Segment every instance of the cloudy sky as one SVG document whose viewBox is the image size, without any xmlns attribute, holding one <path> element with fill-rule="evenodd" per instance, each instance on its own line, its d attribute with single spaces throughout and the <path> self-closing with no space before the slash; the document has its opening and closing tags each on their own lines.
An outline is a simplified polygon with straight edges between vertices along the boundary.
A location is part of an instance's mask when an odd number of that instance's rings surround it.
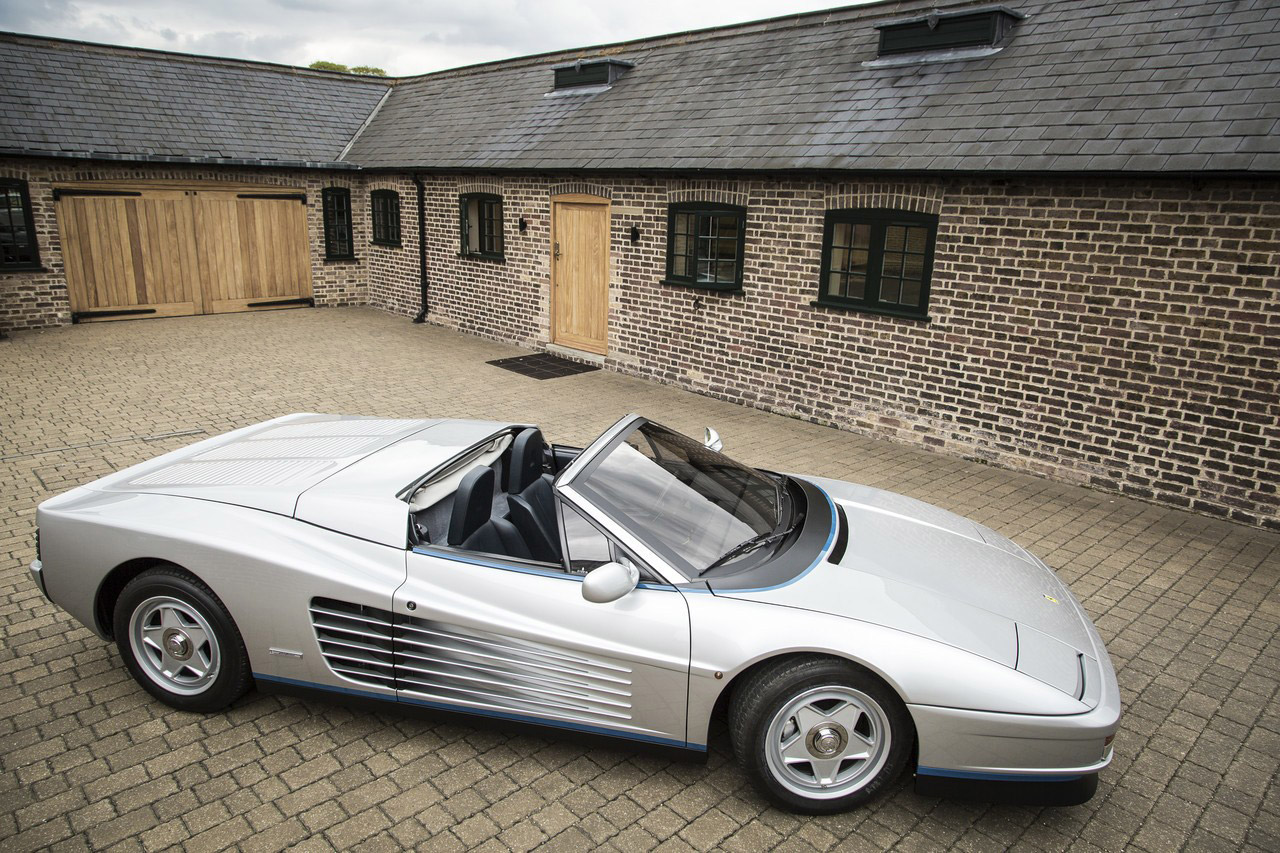
<svg viewBox="0 0 1280 853">
<path fill-rule="evenodd" d="M 392 75 L 414 74 L 505 57 L 628 39 L 858 3 L 866 0 L 608 0 L 588 3 L 565 0 L 387 0 L 367 4 L 356 0 L 133 0 L 0 0 L 0 29 L 100 42 L 306 65 L 317 59 L 384 67 Z"/>
</svg>

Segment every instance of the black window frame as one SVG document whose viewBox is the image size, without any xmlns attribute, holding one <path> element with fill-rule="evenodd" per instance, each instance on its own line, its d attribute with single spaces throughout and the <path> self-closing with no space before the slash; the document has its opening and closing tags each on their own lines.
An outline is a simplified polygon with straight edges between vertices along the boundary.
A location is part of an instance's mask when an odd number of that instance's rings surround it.
<svg viewBox="0 0 1280 853">
<path fill-rule="evenodd" d="M 16 191 L 23 214 L 23 223 L 20 227 L 24 228 L 28 236 L 28 242 L 24 244 L 14 242 L 0 246 L 0 273 L 31 271 L 43 271 L 44 267 L 40 261 L 39 238 L 35 228 L 33 209 L 30 198 L 28 182 L 22 179 L 0 179 L 0 190 L 7 195 L 9 191 Z M 19 247 L 31 256 L 27 260 L 5 261 L 6 246 Z M 16 227 L 10 224 L 9 228 Z"/>
<path fill-rule="evenodd" d="M 706 202 L 679 202 L 668 205 L 666 263 L 665 276 L 662 283 L 718 292 L 731 293 L 742 293 L 747 209 L 743 206 Z M 732 216 L 737 219 L 736 264 L 732 281 L 701 281 L 694 275 L 679 274 L 675 268 L 676 256 L 677 220 L 680 215 L 690 215 L 694 217 L 694 227 L 691 236 L 695 246 L 692 254 L 681 255 L 693 259 L 695 266 L 699 257 L 696 247 L 702 235 L 702 224 L 706 218 Z M 723 238 L 706 237 L 710 240 L 718 240 Z M 718 259 L 709 259 L 714 264 Z"/>
<path fill-rule="evenodd" d="M 825 214 L 820 271 L 817 290 L 818 296 L 812 305 L 888 315 L 927 321 L 938 223 L 938 215 L 884 208 L 829 209 Z M 893 225 L 928 228 L 922 266 L 922 278 L 918 307 L 881 300 L 887 228 Z M 830 278 L 835 228 L 837 224 L 870 225 L 866 282 L 862 298 L 829 294 L 828 287 Z"/>
<path fill-rule="evenodd" d="M 459 216 L 460 257 L 500 261 L 505 259 L 505 216 L 503 196 L 485 192 L 461 193 L 458 204 Z M 472 203 L 478 204 L 477 219 L 479 231 L 476 241 L 476 249 L 471 249 L 471 231 L 469 209 Z M 486 229 L 486 224 L 492 226 L 496 224 L 496 231 Z M 486 211 L 493 210 L 496 205 L 496 213 L 490 216 Z M 491 244 L 492 248 L 485 248 L 487 242 Z"/>
<path fill-rule="evenodd" d="M 402 246 L 401 231 L 400 200 L 398 191 L 388 189 L 377 189 L 370 192 L 371 242 L 376 245 L 398 247 Z"/>
<path fill-rule="evenodd" d="M 355 260 L 353 217 L 350 188 L 333 186 L 322 189 L 322 211 L 325 252 L 325 260 L 330 261 Z M 337 202 L 340 198 L 345 201 L 346 223 L 336 221 L 338 211 Z M 338 238 L 340 230 L 345 228 L 347 250 L 344 254 L 341 250 L 341 242 Z"/>
</svg>

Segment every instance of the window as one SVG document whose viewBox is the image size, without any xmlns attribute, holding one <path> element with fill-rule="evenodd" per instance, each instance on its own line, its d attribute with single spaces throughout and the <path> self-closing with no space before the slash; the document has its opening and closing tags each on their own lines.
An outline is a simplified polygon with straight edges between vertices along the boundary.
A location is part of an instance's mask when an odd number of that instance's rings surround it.
<svg viewBox="0 0 1280 853">
<path fill-rule="evenodd" d="M 336 187 L 327 187 L 322 192 L 322 203 L 326 260 L 349 260 L 354 259 L 350 192 L 348 188 Z"/>
<path fill-rule="evenodd" d="M 503 208 L 501 196 L 477 193 L 460 195 L 460 216 L 461 254 L 480 258 L 501 259 L 504 251 L 503 230 Z"/>
<path fill-rule="evenodd" d="M 21 180 L 0 180 L 0 271 L 41 269 L 36 235 L 28 192 L 27 183 Z"/>
<path fill-rule="evenodd" d="M 826 216 L 818 304 L 919 318 L 926 317 L 937 217 L 933 215 L 891 210 L 829 210 Z"/>
<path fill-rule="evenodd" d="M 720 290 L 739 291 L 742 285 L 745 208 L 703 203 L 670 205 L 668 223 L 668 250 L 666 283 Z"/>
<path fill-rule="evenodd" d="M 571 572 L 587 572 L 612 559 L 610 540 L 585 518 L 573 508 L 561 502 L 561 518 L 568 551 L 568 564 Z"/>
<path fill-rule="evenodd" d="M 392 190 L 374 190 L 371 194 L 372 242 L 380 245 L 401 246 L 400 223 L 400 202 L 398 193 Z"/>
</svg>

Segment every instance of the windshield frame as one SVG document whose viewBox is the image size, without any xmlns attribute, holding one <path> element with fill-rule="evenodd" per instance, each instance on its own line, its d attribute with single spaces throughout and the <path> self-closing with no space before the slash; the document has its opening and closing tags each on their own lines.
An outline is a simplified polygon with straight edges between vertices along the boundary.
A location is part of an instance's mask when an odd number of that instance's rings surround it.
<svg viewBox="0 0 1280 853">
<path fill-rule="evenodd" d="M 699 583 L 707 579 L 698 577 L 701 566 L 694 565 L 687 558 L 662 542 L 643 526 L 637 523 L 621 508 L 612 503 L 607 495 L 590 486 L 590 476 L 610 454 L 638 430 L 649 424 L 673 432 L 691 441 L 695 440 L 639 415 L 630 415 L 620 420 L 590 445 L 558 476 L 554 487 L 578 506 L 589 505 L 600 520 L 607 521 L 609 529 L 630 548 L 632 542 L 643 544 L 643 549 L 636 555 L 654 567 L 670 568 L 679 578 L 678 584 Z M 763 478 L 771 481 L 776 475 L 744 464 L 726 456 L 732 462 L 757 473 Z M 784 511 L 775 524 L 774 531 L 794 520 L 794 508 L 790 512 Z M 776 549 L 767 548 L 751 554 L 770 554 Z M 736 563 L 744 557 L 733 560 L 728 565 Z"/>
</svg>

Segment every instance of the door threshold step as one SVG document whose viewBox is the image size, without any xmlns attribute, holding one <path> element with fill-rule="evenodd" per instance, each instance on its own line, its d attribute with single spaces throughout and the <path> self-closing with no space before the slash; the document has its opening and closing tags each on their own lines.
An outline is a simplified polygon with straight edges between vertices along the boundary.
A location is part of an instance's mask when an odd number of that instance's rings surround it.
<svg viewBox="0 0 1280 853">
<path fill-rule="evenodd" d="M 605 360 L 605 355 L 574 349 L 556 344 L 546 344 L 545 349 L 548 353 L 572 360 L 603 367 Z"/>
</svg>

